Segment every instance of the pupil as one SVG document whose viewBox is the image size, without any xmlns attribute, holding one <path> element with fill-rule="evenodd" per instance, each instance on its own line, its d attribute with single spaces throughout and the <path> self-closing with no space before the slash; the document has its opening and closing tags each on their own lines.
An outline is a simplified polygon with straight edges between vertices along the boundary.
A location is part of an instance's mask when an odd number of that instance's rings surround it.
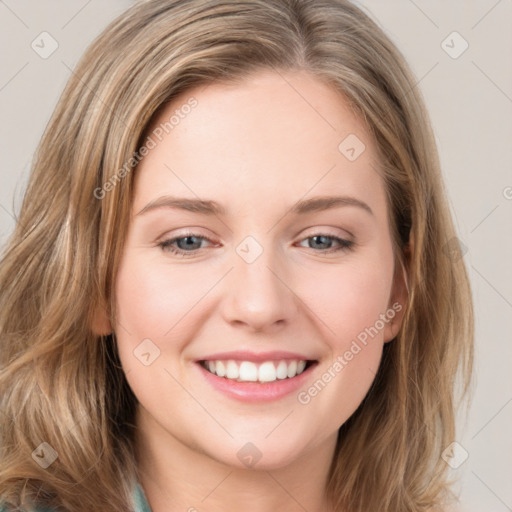
<svg viewBox="0 0 512 512">
<path fill-rule="evenodd" d="M 321 235 L 318 235 L 313 237 L 314 241 L 315 239 L 315 244 L 316 242 L 317 244 L 319 239 L 321 241 L 318 243 L 323 244 L 322 243 L 321 239 L 324 239 L 324 244 L 327 243 L 328 245 L 328 240 L 326 243 L 327 238 L 326 237 Z"/>
<path fill-rule="evenodd" d="M 184 238 L 183 237 L 182 242 L 184 241 L 185 246 L 190 248 L 191 245 L 194 245 L 194 243 L 198 243 L 193 241 L 196 237 L 192 236 L 188 236 Z"/>
</svg>

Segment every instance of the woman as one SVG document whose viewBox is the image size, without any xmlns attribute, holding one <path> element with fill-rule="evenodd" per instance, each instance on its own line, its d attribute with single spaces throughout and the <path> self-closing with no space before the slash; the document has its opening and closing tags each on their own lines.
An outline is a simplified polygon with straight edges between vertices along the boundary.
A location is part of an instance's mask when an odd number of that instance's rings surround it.
<svg viewBox="0 0 512 512">
<path fill-rule="evenodd" d="M 2 443 L 1 500 L 5 505 L 68 510 L 228 510 L 409 511 L 440 510 L 450 498 L 442 452 L 454 440 L 454 378 L 460 370 L 465 385 L 471 370 L 473 325 L 469 286 L 463 260 L 449 256 L 455 233 L 444 194 L 435 145 L 424 105 L 402 56 L 378 26 L 353 4 L 342 0 L 208 1 L 151 0 L 136 4 L 112 23 L 88 49 L 69 81 L 40 144 L 18 223 L 1 262 Z"/>
</svg>

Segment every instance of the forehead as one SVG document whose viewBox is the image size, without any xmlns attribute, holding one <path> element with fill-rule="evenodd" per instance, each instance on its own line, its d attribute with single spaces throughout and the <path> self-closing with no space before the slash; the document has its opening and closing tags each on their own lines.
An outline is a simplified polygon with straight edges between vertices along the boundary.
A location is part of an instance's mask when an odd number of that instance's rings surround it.
<svg viewBox="0 0 512 512">
<path fill-rule="evenodd" d="M 214 197 L 220 202 L 236 206 L 259 207 L 264 204 L 289 203 L 310 195 L 323 195 L 338 192 L 351 195 L 362 195 L 374 202 L 383 200 L 383 187 L 379 174 L 376 148 L 365 126 L 340 93 L 306 72 L 284 72 L 262 71 L 237 84 L 214 83 L 192 89 L 180 95 L 159 112 L 148 132 L 156 145 L 143 159 L 136 172 L 136 191 L 134 208 L 138 211 L 159 195 L 167 194 L 200 198 Z"/>
</svg>

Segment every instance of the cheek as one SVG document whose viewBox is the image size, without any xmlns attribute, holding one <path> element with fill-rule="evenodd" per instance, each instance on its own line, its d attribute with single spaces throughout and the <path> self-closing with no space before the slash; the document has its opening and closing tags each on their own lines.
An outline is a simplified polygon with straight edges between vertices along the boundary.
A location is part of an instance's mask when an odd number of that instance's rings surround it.
<svg viewBox="0 0 512 512">
<path fill-rule="evenodd" d="M 363 265 L 341 265 L 333 269 L 326 269 L 324 275 L 318 274 L 316 279 L 305 281 L 301 285 L 305 301 L 314 312 L 325 328 L 326 337 L 331 340 L 330 344 L 332 349 L 337 352 L 346 350 L 346 346 L 350 345 L 351 339 L 364 338 L 364 334 L 370 328 L 373 334 L 372 339 L 381 340 L 383 335 L 383 325 L 381 320 L 381 315 L 386 313 L 392 282 L 392 266 L 384 259 Z M 378 334 L 371 328 L 376 326 Z"/>
<path fill-rule="evenodd" d="M 186 328 L 190 322 L 190 313 L 193 308 L 200 308 L 199 301 L 207 292 L 214 281 L 211 273 L 186 270 L 184 265 L 182 270 L 167 272 L 165 267 L 153 265 L 148 261 L 131 254 L 122 263 L 119 270 L 116 286 L 116 300 L 118 316 L 118 323 L 121 331 L 125 334 L 129 332 L 132 339 L 139 342 L 144 338 L 154 339 L 157 344 L 170 336 L 176 339 L 185 334 Z"/>
<path fill-rule="evenodd" d="M 304 295 L 318 320 L 315 324 L 324 332 L 324 340 L 330 351 L 330 357 L 324 362 L 316 380 L 300 391 L 297 397 L 299 403 L 306 407 L 310 414 L 320 419 L 319 424 L 328 430 L 333 431 L 338 428 L 353 414 L 364 398 L 373 382 L 381 360 L 383 345 L 384 324 L 382 318 L 386 314 L 391 283 L 391 270 L 385 262 L 375 262 L 371 265 L 338 267 L 335 272 L 330 271 L 329 278 L 320 279 L 303 286 Z"/>
<path fill-rule="evenodd" d="M 180 381 L 184 378 L 182 365 L 177 364 L 184 347 L 193 339 L 197 330 L 201 326 L 200 316 L 204 306 L 201 300 L 216 281 L 210 272 L 199 273 L 184 265 L 178 271 L 160 263 L 158 265 L 142 257 L 133 250 L 122 259 L 116 282 L 116 309 L 117 313 L 116 336 L 119 355 L 127 380 L 139 401 L 151 410 L 157 410 L 162 403 L 173 404 L 181 394 L 180 388 L 169 375 L 168 370 Z M 184 413 L 189 406 L 186 401 L 180 400 L 180 411 Z"/>
</svg>

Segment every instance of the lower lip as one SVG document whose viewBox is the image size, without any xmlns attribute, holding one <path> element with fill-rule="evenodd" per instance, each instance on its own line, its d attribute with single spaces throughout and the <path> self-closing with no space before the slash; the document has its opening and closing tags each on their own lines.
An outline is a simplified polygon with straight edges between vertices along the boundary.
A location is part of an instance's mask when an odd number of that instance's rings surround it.
<svg viewBox="0 0 512 512">
<path fill-rule="evenodd" d="M 196 363 L 199 369 L 206 380 L 210 384 L 216 389 L 229 397 L 245 402 L 266 402 L 280 399 L 298 390 L 305 382 L 308 379 L 311 372 L 317 363 L 315 362 L 300 374 L 294 377 L 266 383 L 252 382 L 240 382 L 215 375 L 204 368 L 198 363 Z"/>
</svg>

